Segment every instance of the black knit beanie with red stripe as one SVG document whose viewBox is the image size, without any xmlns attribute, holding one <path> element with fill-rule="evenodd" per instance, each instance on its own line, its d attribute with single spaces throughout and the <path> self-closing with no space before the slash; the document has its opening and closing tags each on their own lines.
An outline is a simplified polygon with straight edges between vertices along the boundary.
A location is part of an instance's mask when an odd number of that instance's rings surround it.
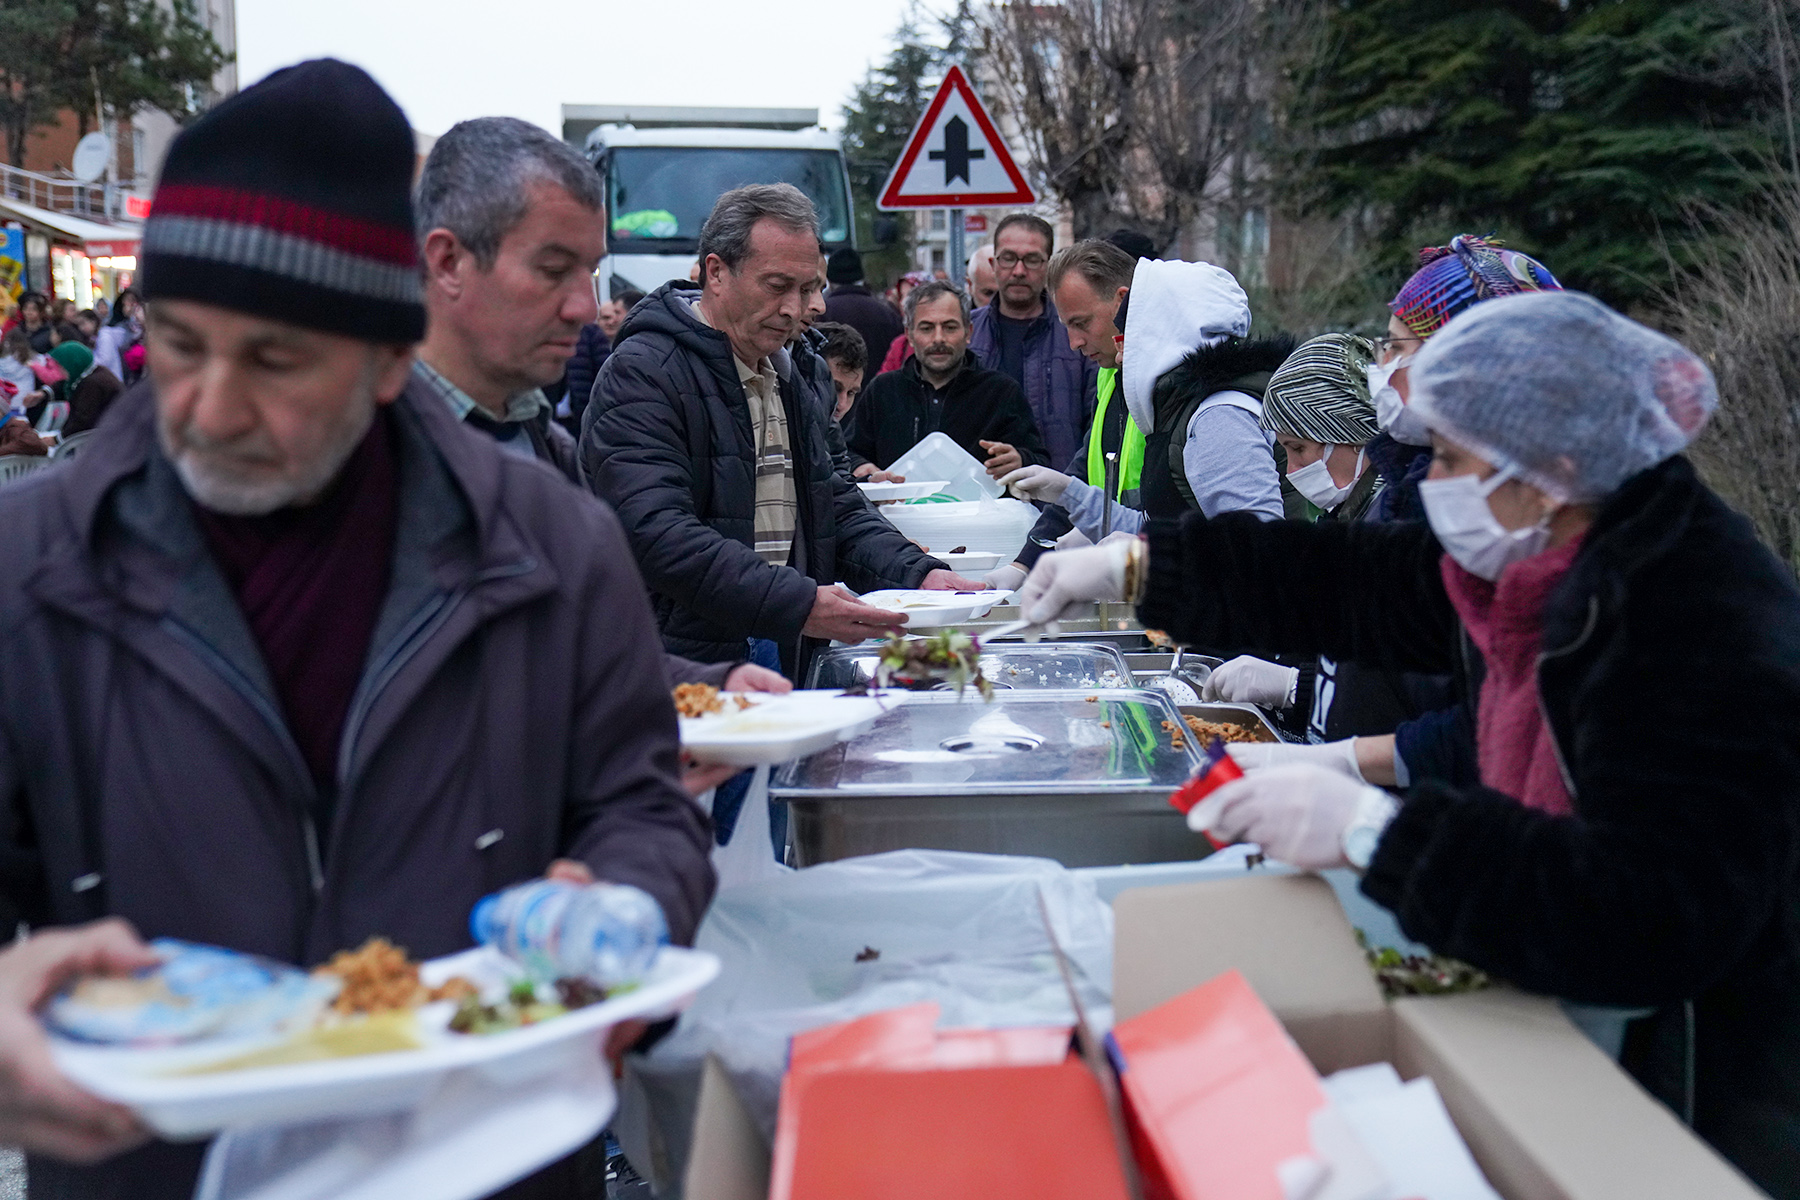
<svg viewBox="0 0 1800 1200">
<path fill-rule="evenodd" d="M 283 69 L 214 108 L 173 141 L 162 171 L 142 240 L 141 288 L 146 299 L 186 299 L 377 343 L 411 343 L 422 339 L 425 324 L 410 202 L 416 151 L 410 126 L 400 108 L 366 72 L 339 60 L 319 59 Z"/>
</svg>

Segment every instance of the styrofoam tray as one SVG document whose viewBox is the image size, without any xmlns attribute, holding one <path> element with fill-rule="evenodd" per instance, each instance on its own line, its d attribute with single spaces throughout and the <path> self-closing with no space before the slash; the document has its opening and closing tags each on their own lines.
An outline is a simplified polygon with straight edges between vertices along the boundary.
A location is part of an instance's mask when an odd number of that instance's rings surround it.
<svg viewBox="0 0 1800 1200">
<path fill-rule="evenodd" d="M 868 731 L 892 704 L 868 697 L 848 696 L 836 689 L 798 690 L 782 695 L 746 693 L 752 707 L 739 711 L 734 695 L 726 696 L 726 712 L 699 718 L 681 718 L 679 722 L 682 749 L 701 762 L 745 767 L 782 764 L 806 756 Z"/>
<path fill-rule="evenodd" d="M 641 986 L 620 996 L 523 1029 L 488 1035 L 460 1035 L 446 1029 L 451 1007 L 447 1002 L 420 1009 L 422 1048 L 304 1063 L 189 1076 L 171 1073 L 230 1058 L 278 1042 L 281 1038 L 221 1041 L 160 1048 L 99 1046 L 50 1037 L 57 1067 L 79 1086 L 131 1108 L 151 1128 L 166 1138 L 191 1138 L 233 1128 L 290 1124 L 409 1111 L 426 1101 L 449 1073 L 472 1068 L 499 1087 L 561 1072 L 572 1054 L 600 1054 L 610 1027 L 630 1018 L 662 1018 L 681 1010 L 719 971 L 719 959 L 706 952 L 665 946 Z M 504 993 L 507 982 L 520 976 L 518 967 L 490 948 L 482 947 L 421 964 L 421 978 L 431 987 L 459 974 L 482 986 L 485 994 Z"/>
<path fill-rule="evenodd" d="M 935 590 L 883 590 L 863 594 L 860 598 L 865 603 L 904 613 L 908 619 L 906 628 L 910 630 L 929 629 L 955 625 L 983 616 L 996 606 L 1010 599 L 1012 591 L 990 590 L 975 592 L 958 592 Z"/>
<path fill-rule="evenodd" d="M 943 562 L 954 572 L 965 575 L 970 572 L 983 572 L 995 569 L 1009 561 L 1006 555 L 998 553 L 976 552 L 964 552 L 962 553 L 934 553 L 933 557 Z"/>
<path fill-rule="evenodd" d="M 909 481 L 903 482 L 859 482 L 858 486 L 869 501 L 877 503 L 908 500 L 934 496 L 948 487 L 948 481 Z"/>
</svg>

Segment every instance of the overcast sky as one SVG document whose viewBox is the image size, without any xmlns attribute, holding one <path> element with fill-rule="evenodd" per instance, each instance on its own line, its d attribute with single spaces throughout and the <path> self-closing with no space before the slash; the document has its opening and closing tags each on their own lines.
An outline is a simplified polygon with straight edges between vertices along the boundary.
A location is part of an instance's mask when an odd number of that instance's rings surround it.
<svg viewBox="0 0 1800 1200">
<path fill-rule="evenodd" d="M 505 114 L 533 121 L 560 135 L 560 106 L 566 102 L 817 107 L 825 124 L 840 127 L 839 109 L 872 62 L 884 58 L 907 7 L 906 0 L 838 0 L 834 3 L 758 3 L 752 0 L 323 0 L 236 0 L 240 86 L 247 86 L 281 65 L 328 54 L 363 66 L 396 97 L 416 129 L 437 136 L 461 118 Z"/>
</svg>

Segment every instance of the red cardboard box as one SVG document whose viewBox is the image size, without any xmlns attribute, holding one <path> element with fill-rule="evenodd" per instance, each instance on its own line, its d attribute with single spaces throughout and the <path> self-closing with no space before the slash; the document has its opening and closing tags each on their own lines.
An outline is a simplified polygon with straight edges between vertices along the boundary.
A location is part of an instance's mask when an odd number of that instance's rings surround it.
<svg viewBox="0 0 1800 1200">
<path fill-rule="evenodd" d="M 1083 1062 L 1071 1054 L 1068 1028 L 936 1031 L 937 1005 L 920 1004 L 797 1035 L 781 1097 L 769 1192 L 771 1200 L 912 1200 L 927 1192 L 936 1200 L 985 1200 L 1006 1194 L 1056 1200 L 1125 1200 L 1126 1193 L 1100 1086 Z"/>
</svg>

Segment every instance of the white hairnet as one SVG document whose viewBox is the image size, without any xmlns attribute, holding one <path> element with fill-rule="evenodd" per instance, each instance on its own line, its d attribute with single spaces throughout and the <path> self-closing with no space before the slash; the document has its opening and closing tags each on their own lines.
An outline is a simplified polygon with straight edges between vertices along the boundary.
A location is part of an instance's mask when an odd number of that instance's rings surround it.
<svg viewBox="0 0 1800 1200">
<path fill-rule="evenodd" d="M 1495 299 L 1469 308 L 1428 339 L 1410 367 L 1410 405 L 1435 432 L 1517 475 L 1564 503 L 1590 502 L 1608 496 L 1630 477 L 1677 454 L 1693 441 L 1718 405 L 1713 374 L 1699 358 L 1677 342 L 1619 314 L 1587 295 L 1571 292 L 1543 292 Z"/>
<path fill-rule="evenodd" d="M 1156 381 L 1193 351 L 1229 336 L 1245 336 L 1250 329 L 1251 315 L 1246 294 L 1229 271 L 1204 262 L 1140 259 L 1135 269 L 1128 299 L 1122 383 L 1128 411 L 1145 434 L 1154 431 L 1153 395 Z"/>
</svg>

